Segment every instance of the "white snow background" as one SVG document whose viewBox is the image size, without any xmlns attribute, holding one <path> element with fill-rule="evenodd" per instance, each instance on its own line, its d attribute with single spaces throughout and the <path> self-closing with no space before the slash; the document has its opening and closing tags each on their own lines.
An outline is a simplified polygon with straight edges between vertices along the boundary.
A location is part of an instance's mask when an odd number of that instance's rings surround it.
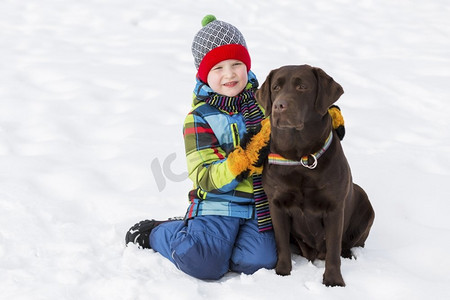
<svg viewBox="0 0 450 300">
<path fill-rule="evenodd" d="M 65 0 L 0 0 L 0 299 L 447 299 L 450 294 L 450 126 L 450 1 L 400 1 L 301 0 L 257 1 Z M 232 273 L 215 282 L 201 281 L 185 275 L 157 252 L 124 246 L 125 231 L 139 220 L 183 215 L 187 206 L 187 193 L 191 186 L 187 178 L 181 125 L 190 108 L 195 72 L 190 46 L 203 16 L 210 13 L 238 27 L 246 38 L 255 71 L 261 84 L 270 70 L 286 64 L 308 64 L 322 68 L 344 87 L 345 93 L 338 102 L 345 117 L 347 134 L 343 144 L 355 181 L 367 191 L 376 212 L 375 222 L 364 249 L 355 249 L 356 260 L 342 259 L 342 271 L 347 287 L 330 289 L 321 284 L 324 262 L 311 263 L 294 255 L 292 276 L 278 277 L 273 270 L 261 270 L 250 276 Z"/>
</svg>

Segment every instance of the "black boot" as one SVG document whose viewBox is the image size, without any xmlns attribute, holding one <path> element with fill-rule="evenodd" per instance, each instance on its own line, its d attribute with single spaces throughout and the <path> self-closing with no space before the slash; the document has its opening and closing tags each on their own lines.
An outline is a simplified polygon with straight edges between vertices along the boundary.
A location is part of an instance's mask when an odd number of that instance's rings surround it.
<svg viewBox="0 0 450 300">
<path fill-rule="evenodd" d="M 126 244 L 130 243 L 138 244 L 140 248 L 151 249 L 151 246 L 149 241 L 149 237 L 152 230 L 159 225 L 166 222 L 178 220 L 183 220 L 183 217 L 177 217 L 175 218 L 170 218 L 164 221 L 157 221 L 153 219 L 151 220 L 145 220 L 138 223 L 131 227 L 126 234 L 125 240 Z"/>
</svg>

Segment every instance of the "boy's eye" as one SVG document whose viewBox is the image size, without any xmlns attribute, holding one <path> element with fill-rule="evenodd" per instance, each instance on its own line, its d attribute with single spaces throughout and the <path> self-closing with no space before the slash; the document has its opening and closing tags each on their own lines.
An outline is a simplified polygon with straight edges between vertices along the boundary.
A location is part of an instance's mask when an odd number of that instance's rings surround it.
<svg viewBox="0 0 450 300">
<path fill-rule="evenodd" d="M 242 64 L 241 62 L 237 62 L 232 65 L 234 66 L 238 66 Z"/>
</svg>

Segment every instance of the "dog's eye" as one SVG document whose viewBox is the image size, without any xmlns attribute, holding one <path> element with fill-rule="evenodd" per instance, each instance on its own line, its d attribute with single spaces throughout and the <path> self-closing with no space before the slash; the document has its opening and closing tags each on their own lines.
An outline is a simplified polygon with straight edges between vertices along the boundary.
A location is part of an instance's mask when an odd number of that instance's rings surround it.
<svg viewBox="0 0 450 300">
<path fill-rule="evenodd" d="M 303 90 L 307 89 L 307 86 L 304 84 L 300 84 L 296 86 L 296 89 L 299 90 Z"/>
<path fill-rule="evenodd" d="M 278 85 L 274 85 L 272 88 L 273 91 L 278 91 L 282 88 Z"/>
</svg>

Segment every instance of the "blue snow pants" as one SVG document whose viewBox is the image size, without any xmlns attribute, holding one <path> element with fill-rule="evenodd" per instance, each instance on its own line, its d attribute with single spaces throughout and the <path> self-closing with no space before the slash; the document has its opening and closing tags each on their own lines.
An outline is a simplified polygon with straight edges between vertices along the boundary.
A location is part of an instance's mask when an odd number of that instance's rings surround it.
<svg viewBox="0 0 450 300">
<path fill-rule="evenodd" d="M 174 221 L 163 223 L 152 230 L 150 237 L 150 244 L 152 248 L 174 263 L 179 269 L 188 274 L 199 279 L 210 280 L 217 280 L 230 271 L 251 274 L 262 268 L 272 269 L 276 266 L 277 257 L 275 240 L 273 231 L 263 232 L 258 231 L 257 221 L 225 216 L 200 216 L 188 221 L 187 226 L 185 221 Z"/>
</svg>

